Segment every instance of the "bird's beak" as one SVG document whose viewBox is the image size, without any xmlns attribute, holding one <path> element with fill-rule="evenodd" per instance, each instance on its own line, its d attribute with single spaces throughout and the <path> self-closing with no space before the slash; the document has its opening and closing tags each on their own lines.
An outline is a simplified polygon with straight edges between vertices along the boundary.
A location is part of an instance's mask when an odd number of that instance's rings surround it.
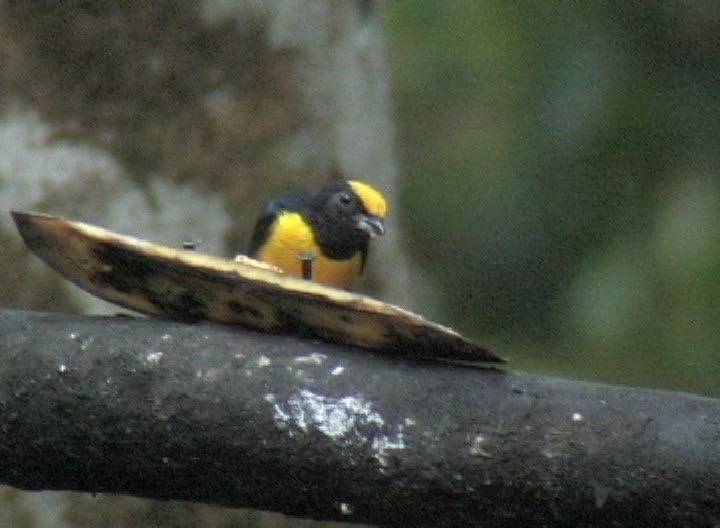
<svg viewBox="0 0 720 528">
<path fill-rule="evenodd" d="M 357 227 L 368 234 L 371 238 L 377 236 L 381 236 L 385 234 L 384 222 L 382 218 L 376 216 L 364 214 L 360 214 L 355 217 Z"/>
</svg>

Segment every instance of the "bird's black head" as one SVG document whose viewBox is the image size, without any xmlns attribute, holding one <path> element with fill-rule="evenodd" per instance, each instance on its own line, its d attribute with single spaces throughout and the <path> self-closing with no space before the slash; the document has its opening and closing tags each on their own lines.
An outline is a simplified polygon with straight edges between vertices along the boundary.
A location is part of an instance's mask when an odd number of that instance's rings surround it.
<svg viewBox="0 0 720 528">
<path fill-rule="evenodd" d="M 360 250 L 363 255 L 367 254 L 368 242 L 371 237 L 384 234 L 383 218 L 386 211 L 385 199 L 378 191 L 363 183 L 351 181 L 338 181 L 323 187 L 312 200 L 308 214 L 317 234 L 318 242 L 326 256 L 337 259 L 348 259 Z"/>
</svg>

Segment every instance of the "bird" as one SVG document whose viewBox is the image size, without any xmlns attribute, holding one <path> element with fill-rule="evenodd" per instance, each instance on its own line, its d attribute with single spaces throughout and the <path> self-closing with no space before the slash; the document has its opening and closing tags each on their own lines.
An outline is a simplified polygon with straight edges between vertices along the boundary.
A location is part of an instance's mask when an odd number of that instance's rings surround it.
<svg viewBox="0 0 720 528">
<path fill-rule="evenodd" d="M 370 239 L 385 234 L 385 220 L 388 210 L 387 200 L 381 192 L 369 184 L 353 180 L 337 180 L 315 189 L 298 189 L 275 197 L 266 204 L 255 225 L 247 252 L 248 257 L 264 262 L 288 274 L 301 278 L 310 279 L 331 287 L 350 290 L 364 270 L 367 259 Z"/>
</svg>

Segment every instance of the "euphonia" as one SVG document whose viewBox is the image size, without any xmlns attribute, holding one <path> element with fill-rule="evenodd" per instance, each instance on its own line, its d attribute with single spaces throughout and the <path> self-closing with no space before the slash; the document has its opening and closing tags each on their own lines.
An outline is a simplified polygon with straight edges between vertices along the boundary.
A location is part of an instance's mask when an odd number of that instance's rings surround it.
<svg viewBox="0 0 720 528">
<path fill-rule="evenodd" d="M 370 185 L 357 181 L 342 180 L 333 182 L 319 189 L 300 189 L 278 196 L 269 202 L 255 225 L 247 256 L 269 263 L 294 276 L 308 278 L 330 286 L 346 289 L 350 289 L 364 269 L 368 253 L 369 239 L 385 233 L 384 220 L 388 209 L 386 200 L 382 193 Z"/>
</svg>

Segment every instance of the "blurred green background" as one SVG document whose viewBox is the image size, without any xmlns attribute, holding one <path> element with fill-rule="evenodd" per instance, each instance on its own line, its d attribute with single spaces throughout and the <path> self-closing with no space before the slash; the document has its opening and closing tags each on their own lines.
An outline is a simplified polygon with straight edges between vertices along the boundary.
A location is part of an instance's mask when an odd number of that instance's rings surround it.
<svg viewBox="0 0 720 528">
<path fill-rule="evenodd" d="M 720 5 L 710 0 L 662 2 L 516 2 L 458 0 L 451 2 L 387 2 L 387 26 L 403 172 L 403 220 L 409 250 L 422 267 L 440 299 L 434 314 L 511 358 L 513 368 L 609 382 L 688 390 L 720 397 L 720 112 Z"/>
</svg>

